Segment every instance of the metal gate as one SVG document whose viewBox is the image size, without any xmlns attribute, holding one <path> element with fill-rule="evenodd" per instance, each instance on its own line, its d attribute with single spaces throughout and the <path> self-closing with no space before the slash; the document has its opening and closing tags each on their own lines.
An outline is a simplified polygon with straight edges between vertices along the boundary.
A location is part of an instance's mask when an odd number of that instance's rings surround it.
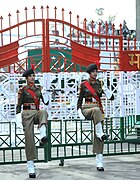
<svg viewBox="0 0 140 180">
<path fill-rule="evenodd" d="M 78 58 L 76 49 L 79 48 L 88 48 L 96 50 L 100 59 L 100 67 L 99 78 L 103 79 L 108 86 L 113 92 L 115 96 L 115 101 L 111 102 L 107 101 L 104 97 L 102 99 L 105 110 L 105 120 L 104 131 L 110 134 L 110 139 L 105 142 L 105 155 L 140 153 L 139 138 L 139 103 L 140 75 L 137 71 L 131 72 L 126 72 L 120 71 L 120 67 L 122 59 L 122 50 L 139 50 L 139 44 L 134 41 L 127 40 L 123 41 L 122 35 L 115 35 L 114 25 L 112 25 L 112 34 L 108 34 L 108 26 L 106 23 L 105 34 L 101 33 L 101 24 L 98 25 L 99 34 L 94 33 L 94 22 L 92 21 L 90 31 L 86 29 L 87 22 L 84 18 L 84 26 L 81 27 L 79 15 L 75 24 L 72 21 L 72 13 L 69 13 L 70 22 L 64 21 L 64 9 L 62 9 L 62 19 L 57 18 L 57 8 L 54 9 L 55 15 L 54 19 L 49 18 L 49 6 L 45 10 L 41 8 L 41 16 L 37 18 L 36 8 L 33 6 L 33 18 L 28 19 L 28 11 L 25 7 L 25 19 L 21 21 L 19 12 L 17 10 L 17 22 L 12 26 L 11 16 L 9 16 L 9 23 L 8 27 L 4 27 L 2 17 L 1 19 L 0 42 L 0 52 L 2 59 L 0 62 L 0 122 L 0 153 L 1 155 L 0 164 L 11 163 L 20 163 L 26 161 L 24 149 L 24 136 L 20 119 L 16 119 L 15 112 L 16 98 L 19 87 L 25 84 L 25 80 L 22 76 L 22 72 L 33 64 L 37 73 L 36 82 L 44 87 L 43 92 L 44 97 L 49 99 L 50 102 L 48 107 L 44 107 L 42 103 L 40 108 L 46 108 L 49 113 L 49 125 L 48 127 L 49 141 L 48 145 L 44 147 L 39 146 L 38 129 L 35 126 L 35 136 L 38 153 L 38 158 L 37 162 L 41 162 L 51 160 L 60 159 L 62 164 L 64 159 L 86 157 L 94 156 L 92 152 L 92 142 L 93 126 L 91 121 L 84 120 L 79 117 L 76 108 L 76 102 L 78 94 L 78 87 L 82 80 L 86 78 L 85 68 L 91 61 Z M 86 57 L 91 57 L 87 53 Z M 122 30 L 120 25 L 120 34 Z M 109 85 L 107 80 L 109 80 Z"/>
</svg>

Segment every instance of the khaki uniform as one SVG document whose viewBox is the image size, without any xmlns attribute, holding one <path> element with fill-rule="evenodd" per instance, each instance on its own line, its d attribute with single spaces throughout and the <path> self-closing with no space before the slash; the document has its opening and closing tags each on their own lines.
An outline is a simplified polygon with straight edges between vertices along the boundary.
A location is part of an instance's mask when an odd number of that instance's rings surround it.
<svg viewBox="0 0 140 180">
<path fill-rule="evenodd" d="M 81 108 L 82 113 L 86 119 L 93 120 L 94 126 L 94 136 L 93 149 L 93 153 L 102 154 L 103 154 L 103 150 L 104 142 L 102 142 L 97 138 L 95 130 L 95 125 L 99 123 L 99 122 L 103 122 L 103 115 L 102 117 L 103 111 L 102 106 L 94 99 L 92 94 L 91 93 L 84 84 L 85 83 L 81 83 L 80 87 L 79 98 L 78 97 L 77 107 L 78 109 Z M 97 94 L 94 95 L 97 95 L 99 97 L 101 97 L 103 92 L 102 87 L 102 83 L 98 80 L 94 81 L 96 82 L 90 82 L 89 80 L 90 85 L 96 90 Z"/>
<path fill-rule="evenodd" d="M 27 89 L 32 89 L 36 94 L 39 101 L 39 103 L 41 98 L 44 103 L 43 97 L 41 91 L 41 87 L 36 87 L 38 86 L 31 87 L 27 85 L 20 89 L 18 93 L 18 103 L 16 109 L 16 113 L 20 113 L 21 111 L 21 107 L 23 104 L 22 118 L 22 122 L 25 138 L 25 148 L 26 156 L 28 161 L 30 160 L 37 159 L 37 155 L 36 150 L 34 136 L 34 125 L 39 125 L 39 128 L 42 124 L 46 124 L 47 123 L 48 113 L 44 110 L 39 110 L 35 103 L 33 98 L 29 92 L 28 93 Z"/>
</svg>

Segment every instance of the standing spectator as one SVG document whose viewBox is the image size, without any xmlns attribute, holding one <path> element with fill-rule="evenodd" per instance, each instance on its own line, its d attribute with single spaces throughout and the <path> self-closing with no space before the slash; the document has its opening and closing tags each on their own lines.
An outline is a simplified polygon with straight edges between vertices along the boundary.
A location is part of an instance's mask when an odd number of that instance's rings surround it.
<svg viewBox="0 0 140 180">
<path fill-rule="evenodd" d="M 111 21 L 109 21 L 108 26 L 108 34 L 111 35 L 112 35 L 112 31 L 113 29 Z"/>
<path fill-rule="evenodd" d="M 123 22 L 122 33 L 125 41 L 126 39 L 127 41 L 127 37 L 129 33 L 129 30 L 126 24 L 126 23 L 125 19 Z"/>
</svg>

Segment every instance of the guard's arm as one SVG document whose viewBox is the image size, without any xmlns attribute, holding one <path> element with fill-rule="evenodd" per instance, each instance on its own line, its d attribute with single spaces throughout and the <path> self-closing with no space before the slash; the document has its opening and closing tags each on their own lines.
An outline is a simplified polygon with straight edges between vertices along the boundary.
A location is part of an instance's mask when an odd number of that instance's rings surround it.
<svg viewBox="0 0 140 180">
<path fill-rule="evenodd" d="M 84 94 L 82 85 L 81 83 L 79 90 L 79 95 L 77 103 L 77 111 L 80 107 L 80 110 L 82 108 L 83 96 L 83 92 Z"/>
<path fill-rule="evenodd" d="M 21 111 L 21 106 L 23 103 L 23 89 L 20 89 L 18 92 L 18 102 L 16 108 L 16 114 L 20 113 Z"/>
</svg>

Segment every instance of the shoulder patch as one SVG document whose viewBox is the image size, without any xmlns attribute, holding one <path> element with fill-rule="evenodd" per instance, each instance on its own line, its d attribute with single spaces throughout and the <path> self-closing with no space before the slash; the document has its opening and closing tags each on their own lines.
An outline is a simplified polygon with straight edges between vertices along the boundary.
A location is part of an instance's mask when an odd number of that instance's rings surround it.
<svg viewBox="0 0 140 180">
<path fill-rule="evenodd" d="M 83 84 L 88 80 L 85 80 L 80 83 Z"/>
<path fill-rule="evenodd" d="M 41 91 L 43 88 L 41 85 L 37 85 L 37 89 L 38 87 Z"/>
<path fill-rule="evenodd" d="M 104 81 L 102 80 L 98 80 L 101 85 L 101 88 L 104 84 Z"/>
<path fill-rule="evenodd" d="M 23 90 L 25 86 L 21 87 L 20 86 L 19 91 L 22 91 Z"/>
</svg>

